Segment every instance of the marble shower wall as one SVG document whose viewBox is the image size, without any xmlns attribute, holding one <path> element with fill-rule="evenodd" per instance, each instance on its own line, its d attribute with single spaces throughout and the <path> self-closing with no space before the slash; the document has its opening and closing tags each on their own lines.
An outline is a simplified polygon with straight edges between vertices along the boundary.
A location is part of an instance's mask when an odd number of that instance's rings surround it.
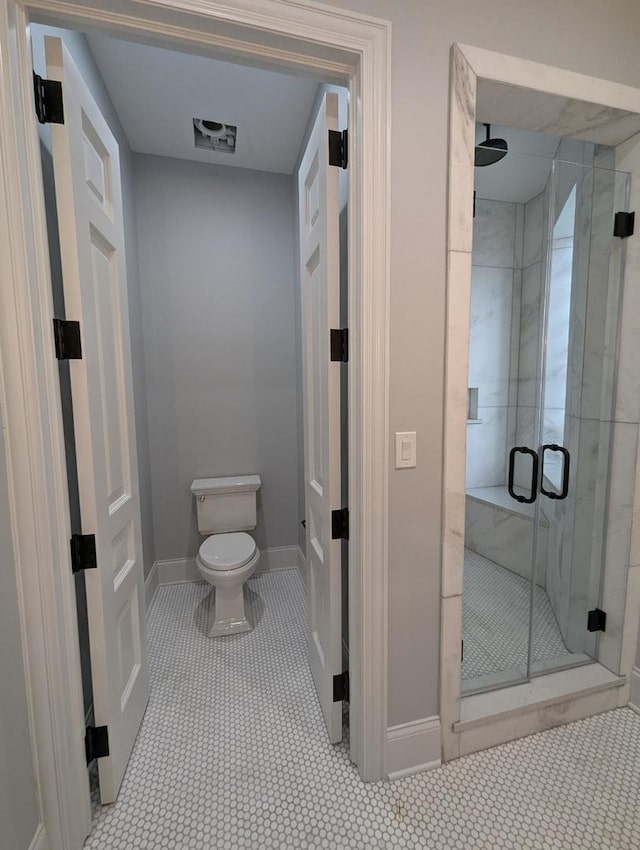
<svg viewBox="0 0 640 850">
<path fill-rule="evenodd" d="M 473 238 L 468 387 L 477 393 L 477 411 L 471 411 L 467 428 L 467 464 L 466 489 L 505 485 L 507 446 L 512 445 L 515 434 L 515 410 L 517 390 L 517 364 L 519 343 L 523 205 L 482 199 L 476 199 Z"/>
</svg>

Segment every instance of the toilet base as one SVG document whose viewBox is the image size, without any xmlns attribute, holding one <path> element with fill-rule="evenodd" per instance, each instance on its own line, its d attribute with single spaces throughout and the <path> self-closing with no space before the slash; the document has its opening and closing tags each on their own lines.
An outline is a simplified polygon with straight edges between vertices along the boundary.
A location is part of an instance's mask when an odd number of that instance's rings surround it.
<svg viewBox="0 0 640 850">
<path fill-rule="evenodd" d="M 213 608 L 210 615 L 208 637 L 213 637 L 246 632 L 252 630 L 252 626 L 246 616 L 243 589 L 243 585 L 239 587 L 229 588 L 219 586 L 215 587 L 215 596 Z"/>
</svg>

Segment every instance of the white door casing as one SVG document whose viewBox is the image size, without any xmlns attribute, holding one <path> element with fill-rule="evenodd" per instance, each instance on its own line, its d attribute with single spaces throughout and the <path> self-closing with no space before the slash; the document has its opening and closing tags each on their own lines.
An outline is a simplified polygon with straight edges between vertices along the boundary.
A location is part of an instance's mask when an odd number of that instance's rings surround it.
<svg viewBox="0 0 640 850">
<path fill-rule="evenodd" d="M 60 38 L 45 38 L 47 77 L 63 82 L 64 124 L 52 126 L 52 147 L 67 320 L 80 320 L 82 359 L 70 361 L 77 466 L 83 534 L 95 534 L 98 568 L 86 571 L 95 725 L 108 727 L 109 755 L 98 760 L 102 803 L 115 801 L 148 699 L 149 677 L 144 632 L 144 582 L 125 262 L 119 154 L 116 141 Z"/>
<path fill-rule="evenodd" d="M 332 510 L 341 508 L 340 399 L 340 363 L 330 361 L 330 328 L 340 328 L 339 212 L 338 168 L 329 165 L 328 130 L 338 130 L 338 96 L 327 93 L 323 98 L 298 171 L 298 188 L 303 357 L 303 408 L 305 452 L 306 543 L 308 567 L 309 636 L 308 645 L 310 665 L 331 742 L 336 742 L 342 739 L 342 701 L 333 701 L 333 676 L 342 673 L 341 596 L 341 540 L 332 540 Z"/>
</svg>

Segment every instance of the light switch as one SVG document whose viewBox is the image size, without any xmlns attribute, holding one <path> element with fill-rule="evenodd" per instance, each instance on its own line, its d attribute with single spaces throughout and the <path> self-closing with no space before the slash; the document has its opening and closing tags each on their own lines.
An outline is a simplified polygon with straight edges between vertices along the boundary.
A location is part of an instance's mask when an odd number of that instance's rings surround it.
<svg viewBox="0 0 640 850">
<path fill-rule="evenodd" d="M 416 432 L 395 432 L 395 464 L 396 468 L 407 468 L 416 467 Z"/>
</svg>

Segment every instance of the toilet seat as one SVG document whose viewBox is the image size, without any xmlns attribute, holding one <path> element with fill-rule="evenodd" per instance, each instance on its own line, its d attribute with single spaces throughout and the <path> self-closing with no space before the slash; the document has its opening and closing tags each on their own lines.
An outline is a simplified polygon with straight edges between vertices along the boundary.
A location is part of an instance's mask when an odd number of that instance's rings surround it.
<svg viewBox="0 0 640 850">
<path fill-rule="evenodd" d="M 203 542 L 199 550 L 199 557 L 205 567 L 212 570 L 226 571 L 242 567 L 250 561 L 256 553 L 257 549 L 255 541 L 249 534 L 242 532 L 213 534 Z"/>
</svg>

